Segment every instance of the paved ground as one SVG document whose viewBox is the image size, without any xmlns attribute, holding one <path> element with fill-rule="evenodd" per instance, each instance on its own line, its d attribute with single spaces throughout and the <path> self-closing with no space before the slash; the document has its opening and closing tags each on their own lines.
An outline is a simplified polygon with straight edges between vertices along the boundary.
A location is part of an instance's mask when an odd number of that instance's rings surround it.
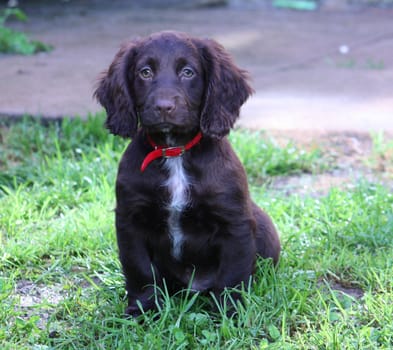
<svg viewBox="0 0 393 350">
<path fill-rule="evenodd" d="M 104 6 L 105 1 L 81 2 L 59 2 L 40 8 L 31 4 L 26 8 L 30 21 L 24 25 L 16 23 L 11 26 L 27 31 L 32 37 L 54 45 L 54 51 L 29 57 L 0 55 L 0 115 L 19 115 L 26 113 L 48 117 L 83 115 L 100 109 L 91 96 L 97 75 L 109 65 L 121 42 L 134 37 L 165 29 L 186 31 L 198 36 L 215 38 L 227 47 L 241 67 L 246 68 L 251 74 L 256 93 L 243 108 L 241 122 L 243 126 L 283 130 L 344 130 L 365 131 L 382 129 L 393 131 L 393 9 L 334 9 L 305 13 L 267 8 L 251 9 L 226 8 L 214 9 L 157 10 L 133 8 L 129 1 L 118 0 Z"/>
</svg>

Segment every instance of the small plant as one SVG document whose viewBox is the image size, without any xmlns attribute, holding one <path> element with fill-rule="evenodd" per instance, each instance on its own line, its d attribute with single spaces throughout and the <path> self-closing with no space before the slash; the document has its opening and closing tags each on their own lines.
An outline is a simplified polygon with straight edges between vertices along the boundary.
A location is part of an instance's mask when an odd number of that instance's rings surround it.
<svg viewBox="0 0 393 350">
<path fill-rule="evenodd" d="M 376 70 L 382 70 L 386 68 L 385 63 L 383 60 L 368 59 L 365 63 L 365 65 L 364 63 L 365 69 Z"/>
<path fill-rule="evenodd" d="M 5 27 L 5 23 L 9 17 L 14 17 L 20 21 L 27 21 L 27 17 L 25 13 L 19 9 L 15 8 L 6 8 L 0 15 L 0 53 L 13 53 L 27 55 L 31 55 L 38 52 L 46 52 L 52 50 L 52 46 L 43 43 L 39 41 L 32 40 L 27 37 L 25 33 L 24 33 Z"/>
<path fill-rule="evenodd" d="M 393 169 L 393 139 L 388 137 L 384 132 L 379 132 L 371 134 L 372 138 L 373 145 L 371 157 L 367 162 L 370 166 L 378 170 L 383 172 L 387 172 Z"/>
<path fill-rule="evenodd" d="M 274 0 L 272 4 L 275 6 L 273 7 L 290 9 L 302 11 L 313 11 L 317 9 L 318 7 L 318 1 L 308 0 Z"/>
<path fill-rule="evenodd" d="M 326 63 L 331 66 L 336 68 L 345 69 L 354 69 L 375 70 L 385 70 L 386 66 L 384 61 L 379 59 L 373 59 L 371 58 L 364 61 L 359 61 L 352 57 L 345 57 L 334 60 L 331 58 L 326 59 Z"/>
</svg>

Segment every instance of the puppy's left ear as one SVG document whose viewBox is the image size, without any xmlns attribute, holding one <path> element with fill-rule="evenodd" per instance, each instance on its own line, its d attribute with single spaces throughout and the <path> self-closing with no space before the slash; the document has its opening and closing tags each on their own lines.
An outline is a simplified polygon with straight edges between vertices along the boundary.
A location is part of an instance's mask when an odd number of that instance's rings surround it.
<svg viewBox="0 0 393 350">
<path fill-rule="evenodd" d="M 219 44 L 213 40 L 204 40 L 199 43 L 201 54 L 202 64 L 205 71 L 205 91 L 204 102 L 201 112 L 200 126 L 203 134 L 209 136 L 216 138 L 221 138 L 228 134 L 230 130 L 239 116 L 239 112 L 242 105 L 253 92 L 253 90 L 247 82 L 248 78 L 247 72 L 238 68 L 234 63 L 227 51 Z"/>
</svg>

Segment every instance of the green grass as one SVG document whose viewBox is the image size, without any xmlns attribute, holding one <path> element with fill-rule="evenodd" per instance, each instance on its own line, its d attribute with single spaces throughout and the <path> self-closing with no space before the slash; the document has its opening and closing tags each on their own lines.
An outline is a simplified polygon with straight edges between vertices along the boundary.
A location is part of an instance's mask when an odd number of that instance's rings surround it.
<svg viewBox="0 0 393 350">
<path fill-rule="evenodd" d="M 0 127 L 0 349 L 295 349 L 389 349 L 393 347 L 393 197 L 387 188 L 366 182 L 355 184 L 343 190 L 333 189 L 325 196 L 318 198 L 281 195 L 269 187 L 256 185 L 262 180 L 275 175 L 323 171 L 321 153 L 305 152 L 291 145 L 280 148 L 262 134 L 237 131 L 230 137 L 249 172 L 254 199 L 271 214 L 281 234 L 283 250 L 279 266 L 275 270 L 267 261 L 258 261 L 257 273 L 249 291 L 242 291 L 245 305 L 236 305 L 238 316 L 229 319 L 224 311 L 212 313 L 208 308 L 209 298 L 185 292 L 171 298 L 163 291 L 158 291 L 165 300 L 157 318 L 151 312 L 142 316 L 144 323 L 122 318 L 126 301 L 121 270 L 117 257 L 114 227 L 114 184 L 119 158 L 127 142 L 109 135 L 102 127 L 104 115 L 90 116 L 89 121 L 69 120 L 44 126 L 32 119 Z M 380 140 L 377 152 L 385 152 L 384 140 Z"/>
<path fill-rule="evenodd" d="M 373 146 L 371 156 L 366 160 L 366 164 L 370 167 L 384 172 L 391 175 L 389 176 L 393 179 L 393 139 L 388 137 L 385 133 L 381 132 L 376 133 L 371 134 Z"/>
<path fill-rule="evenodd" d="M 299 149 L 294 143 L 290 142 L 284 147 L 278 146 L 273 139 L 268 138 L 263 132 L 259 131 L 239 130 L 231 133 L 229 138 L 246 170 L 250 180 L 257 183 L 264 180 L 269 176 L 286 175 L 291 175 L 303 173 L 312 173 L 318 171 L 325 166 L 319 161 L 321 157 L 320 150 L 316 149 L 310 152 Z"/>
</svg>

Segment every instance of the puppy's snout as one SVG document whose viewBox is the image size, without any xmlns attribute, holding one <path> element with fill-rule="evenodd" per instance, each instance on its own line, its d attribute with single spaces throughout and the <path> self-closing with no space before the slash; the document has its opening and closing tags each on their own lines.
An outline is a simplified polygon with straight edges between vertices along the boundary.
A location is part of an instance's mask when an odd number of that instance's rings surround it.
<svg viewBox="0 0 393 350">
<path fill-rule="evenodd" d="M 156 111 L 160 113 L 162 115 L 169 115 L 176 109 L 176 105 L 175 101 L 171 99 L 161 98 L 156 100 L 155 107 Z"/>
</svg>

